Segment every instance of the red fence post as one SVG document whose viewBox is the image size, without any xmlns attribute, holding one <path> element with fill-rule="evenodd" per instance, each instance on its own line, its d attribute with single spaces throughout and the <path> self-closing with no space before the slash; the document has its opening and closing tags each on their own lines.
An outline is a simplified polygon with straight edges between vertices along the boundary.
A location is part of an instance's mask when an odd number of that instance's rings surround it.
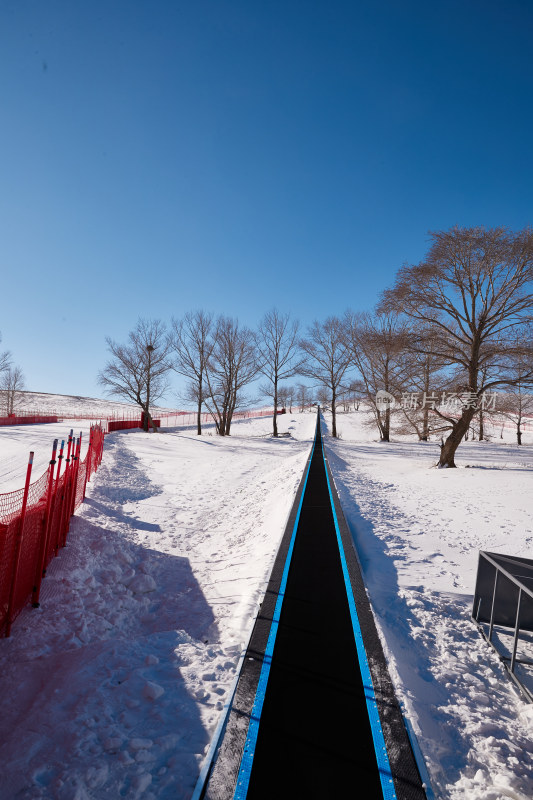
<svg viewBox="0 0 533 800">
<path fill-rule="evenodd" d="M 93 427 L 91 424 L 90 431 L 88 451 L 86 455 L 86 466 L 85 481 L 83 495 L 83 499 L 85 499 L 87 482 L 91 481 L 90 480 L 90 472 L 92 452 L 93 442 Z"/>
<path fill-rule="evenodd" d="M 64 476 L 64 491 L 62 497 L 62 505 L 60 514 L 59 527 L 56 543 L 56 556 L 60 546 L 63 546 L 64 530 L 67 523 L 66 516 L 68 512 L 68 506 L 71 470 L 70 465 L 70 457 L 73 441 L 73 429 L 71 429 L 68 440 L 67 453 Z"/>
<path fill-rule="evenodd" d="M 53 545 L 54 554 L 57 554 L 57 530 L 52 530 L 52 525 L 54 520 L 55 510 L 58 501 L 59 483 L 64 450 L 65 440 L 62 440 L 58 460 L 54 490 L 52 513 L 52 518 L 49 531 L 49 537 L 53 537 L 54 547 Z M 47 565 L 45 562 L 44 570 L 44 574 L 46 574 Z M 60 525 L 60 519 L 56 522 L 56 527 Z"/>
<path fill-rule="evenodd" d="M 52 501 L 54 478 L 54 467 L 56 463 L 56 455 L 58 442 L 55 438 L 53 445 L 52 457 L 49 463 L 49 481 L 48 485 L 46 509 L 43 528 L 42 540 L 33 590 L 32 599 L 32 604 L 35 608 L 39 607 L 39 598 L 42 579 L 44 574 L 44 570 L 51 519 Z"/>
<path fill-rule="evenodd" d="M 80 435 L 77 441 L 74 470 L 73 483 L 72 497 L 71 502 L 71 512 L 70 516 L 74 515 L 75 509 L 78 481 L 80 461 L 82 438 L 82 433 L 80 430 Z"/>
<path fill-rule="evenodd" d="M 9 597 L 7 615 L 6 637 L 9 637 L 12 623 L 13 613 L 13 607 L 17 580 L 17 576 L 22 542 L 24 521 L 26 512 L 27 502 L 31 475 L 33 462 L 34 452 L 31 451 L 29 456 L 21 513 L 19 529 L 17 538 L 12 580 Z"/>
<path fill-rule="evenodd" d="M 75 495 L 77 482 L 78 455 L 80 448 L 80 439 L 75 437 L 73 444 L 73 450 L 71 468 L 71 482 L 68 507 L 66 532 L 68 532 L 70 525 L 70 519 L 74 511 Z M 66 534 L 65 539 L 66 541 Z"/>
<path fill-rule="evenodd" d="M 79 440 L 74 437 L 72 439 L 72 450 L 71 461 L 69 469 L 69 476 L 66 500 L 66 505 L 65 522 L 63 531 L 62 544 L 63 548 L 66 544 L 67 536 L 70 528 L 70 522 L 73 512 L 74 498 L 77 480 L 77 456 L 79 445 Z"/>
<path fill-rule="evenodd" d="M 100 466 L 102 459 L 103 455 L 104 439 L 104 435 L 103 431 L 100 431 L 99 453 L 98 461 L 96 466 Z"/>
</svg>

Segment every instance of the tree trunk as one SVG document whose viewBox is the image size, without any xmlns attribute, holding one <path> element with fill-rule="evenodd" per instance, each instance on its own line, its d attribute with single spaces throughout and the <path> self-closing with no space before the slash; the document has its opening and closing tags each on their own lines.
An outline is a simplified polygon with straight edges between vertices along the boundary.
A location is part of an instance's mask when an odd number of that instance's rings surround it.
<svg viewBox="0 0 533 800">
<path fill-rule="evenodd" d="M 201 426 L 201 403 L 198 404 L 197 415 L 197 435 L 201 435 L 202 431 Z"/>
<path fill-rule="evenodd" d="M 385 409 L 382 431 L 382 441 L 386 442 L 390 442 L 390 406 Z"/>
<path fill-rule="evenodd" d="M 480 408 L 479 415 L 479 441 L 483 441 L 484 439 L 484 423 L 483 410 L 484 409 Z"/>
<path fill-rule="evenodd" d="M 426 402 L 423 408 L 423 415 L 422 434 L 420 437 L 420 441 L 428 441 L 429 433 L 429 408 Z M 430 385 L 431 375 L 428 361 L 427 358 L 424 367 L 424 387 L 425 397 L 428 397 L 430 393 Z"/>
<path fill-rule="evenodd" d="M 199 395 L 198 399 L 197 414 L 197 435 L 201 435 L 202 431 L 201 426 L 201 417 L 202 399 L 203 389 L 202 382 L 199 383 L 198 391 Z"/>
<path fill-rule="evenodd" d="M 336 396 L 334 390 L 332 393 L 332 434 L 333 438 L 337 438 L 336 419 Z"/>
<path fill-rule="evenodd" d="M 455 453 L 463 437 L 468 435 L 468 430 L 476 410 L 475 408 L 465 408 L 460 418 L 454 425 L 451 432 L 445 442 L 441 443 L 441 449 L 439 461 L 437 465 L 440 468 L 456 468 L 454 460 Z"/>
<path fill-rule="evenodd" d="M 428 441 L 429 433 L 429 408 L 425 404 L 423 411 L 423 417 L 422 432 L 420 438 L 421 441 Z"/>
<path fill-rule="evenodd" d="M 517 427 L 517 444 L 520 445 L 522 444 L 522 432 L 520 426 L 520 424 L 518 424 Z"/>
<path fill-rule="evenodd" d="M 150 412 L 147 412 L 145 416 L 145 420 L 147 417 L 147 425 L 146 430 L 149 430 L 150 426 L 151 426 L 154 432 L 158 432 L 158 429 L 154 423 L 152 418 Z"/>
<path fill-rule="evenodd" d="M 230 435 L 230 430 L 233 414 L 235 410 L 236 400 L 230 402 L 226 411 L 225 430 L 225 435 L 228 436 Z"/>
<path fill-rule="evenodd" d="M 273 426 L 273 436 L 278 438 L 277 417 L 277 404 L 278 400 L 277 393 L 277 388 L 275 385 L 274 390 L 274 403 Z"/>
</svg>

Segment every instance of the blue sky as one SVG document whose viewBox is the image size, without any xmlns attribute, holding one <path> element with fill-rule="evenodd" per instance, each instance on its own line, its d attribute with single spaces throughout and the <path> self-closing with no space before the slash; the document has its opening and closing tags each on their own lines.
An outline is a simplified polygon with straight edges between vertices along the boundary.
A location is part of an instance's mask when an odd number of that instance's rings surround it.
<svg viewBox="0 0 533 800">
<path fill-rule="evenodd" d="M 307 323 L 345 309 L 371 309 L 402 263 L 419 261 L 427 250 L 427 231 L 458 225 L 506 225 L 515 230 L 533 223 L 533 50 L 533 4 L 528 0 L 478 0 L 353 2 L 300 0 L 186 0 L 91 0 L 1 0 L 0 11 L 0 251 L 3 287 L 0 320 L 3 347 L 11 350 L 31 390 L 101 396 L 95 377 L 107 359 L 105 335 L 123 341 L 139 316 L 167 319 L 197 308 L 233 315 L 251 326 L 273 305 Z"/>
</svg>

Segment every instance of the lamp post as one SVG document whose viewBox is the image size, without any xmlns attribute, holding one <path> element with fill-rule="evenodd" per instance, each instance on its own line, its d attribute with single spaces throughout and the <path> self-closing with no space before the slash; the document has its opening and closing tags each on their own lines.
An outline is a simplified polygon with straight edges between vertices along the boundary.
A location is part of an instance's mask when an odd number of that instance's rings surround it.
<svg viewBox="0 0 533 800">
<path fill-rule="evenodd" d="M 147 344 L 146 349 L 148 356 L 147 376 L 146 397 L 146 407 L 144 423 L 144 429 L 147 433 L 149 430 L 149 418 L 150 396 L 151 368 L 151 357 L 155 347 L 151 344 Z"/>
</svg>

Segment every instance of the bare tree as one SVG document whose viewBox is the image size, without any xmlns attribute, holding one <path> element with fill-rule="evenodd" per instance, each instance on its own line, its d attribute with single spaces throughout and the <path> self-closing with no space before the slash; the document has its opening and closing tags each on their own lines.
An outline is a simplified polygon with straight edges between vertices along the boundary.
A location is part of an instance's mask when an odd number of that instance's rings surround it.
<svg viewBox="0 0 533 800">
<path fill-rule="evenodd" d="M 296 387 L 292 384 L 290 384 L 286 387 L 287 395 L 286 406 L 288 403 L 289 409 L 289 413 L 292 414 L 292 408 L 295 400 L 296 392 Z"/>
<path fill-rule="evenodd" d="M 319 385 L 326 387 L 331 394 L 332 436 L 337 438 L 336 419 L 336 412 L 337 398 L 351 361 L 350 351 L 347 346 L 343 324 L 338 317 L 330 316 L 322 323 L 315 321 L 308 329 L 306 338 L 300 341 L 300 347 L 306 357 L 305 365 L 301 369 L 301 373 L 316 380 Z"/>
<path fill-rule="evenodd" d="M 500 412 L 505 418 L 509 420 L 515 425 L 517 444 L 521 446 L 523 433 L 522 426 L 526 420 L 533 415 L 533 394 L 525 392 L 521 383 L 517 383 L 514 387 L 501 397 Z"/>
<path fill-rule="evenodd" d="M 404 422 L 403 429 L 410 429 L 415 431 L 420 441 L 428 441 L 430 434 L 440 434 L 449 429 L 450 424 L 433 412 L 438 405 L 438 399 L 446 396 L 446 392 L 450 387 L 451 376 L 445 370 L 446 365 L 432 352 L 438 342 L 431 342 L 436 333 L 425 325 L 414 324 L 404 355 L 406 390 L 402 395 L 401 411 Z"/>
<path fill-rule="evenodd" d="M 353 409 L 358 412 L 362 401 L 366 398 L 367 394 L 365 385 L 362 380 L 352 380 L 348 387 L 348 397 L 351 404 L 353 404 Z"/>
<path fill-rule="evenodd" d="M 289 387 L 286 385 L 279 385 L 278 390 L 278 400 L 282 407 L 286 409 L 288 405 L 289 391 Z M 266 394 L 263 389 L 262 391 Z"/>
<path fill-rule="evenodd" d="M 381 402 L 382 396 L 378 392 L 384 392 L 393 397 L 402 391 L 405 384 L 405 357 L 412 333 L 408 324 L 395 314 L 356 314 L 347 311 L 344 320 L 344 328 L 351 359 L 361 376 L 366 389 L 367 400 L 372 411 L 382 441 L 390 442 L 391 404 Z"/>
<path fill-rule="evenodd" d="M 525 420 L 533 414 L 533 395 L 531 391 L 531 381 L 526 380 L 533 366 L 533 357 L 531 353 L 517 355 L 512 366 L 517 379 L 515 385 L 509 387 L 505 393 L 500 393 L 497 398 L 499 402 L 497 411 L 507 419 L 514 423 L 516 430 L 517 444 L 522 445 L 522 426 Z M 529 341 L 533 338 L 533 328 L 529 327 L 528 334 Z"/>
<path fill-rule="evenodd" d="M 296 388 L 296 397 L 300 410 L 300 414 L 304 411 L 306 406 L 310 404 L 311 398 L 309 387 L 304 384 L 299 383 Z"/>
<path fill-rule="evenodd" d="M 0 353 L 0 374 L 6 371 L 11 365 L 11 360 L 12 356 L 10 351 L 4 351 Z M 0 335 L 0 342 L 1 340 L 1 333 Z"/>
<path fill-rule="evenodd" d="M 241 392 L 258 374 L 259 369 L 255 335 L 249 328 L 239 326 L 238 321 L 222 316 L 217 319 L 215 335 L 215 345 L 208 363 L 206 375 L 207 387 L 206 405 L 213 417 L 219 436 L 229 435 L 233 415 L 237 407 L 243 400 Z"/>
<path fill-rule="evenodd" d="M 332 397 L 331 390 L 326 386 L 319 386 L 316 390 L 315 394 L 316 402 L 320 405 L 322 409 L 328 409 L 332 404 Z"/>
<path fill-rule="evenodd" d="M 260 363 L 260 371 L 267 381 L 262 387 L 265 394 L 272 399 L 274 407 L 273 424 L 273 436 L 278 437 L 277 420 L 278 395 L 280 382 L 294 376 L 300 371 L 302 363 L 301 354 L 298 347 L 298 339 L 299 325 L 298 321 L 291 321 L 289 313 L 282 314 L 275 308 L 265 314 L 259 325 L 256 340 Z"/>
<path fill-rule="evenodd" d="M 401 267 L 395 286 L 384 293 L 381 308 L 387 311 L 401 311 L 409 317 L 431 328 L 433 335 L 425 350 L 446 364 L 460 366 L 464 375 L 464 385 L 460 387 L 463 401 L 459 418 L 435 410 L 450 425 L 451 430 L 446 440 L 442 442 L 438 467 L 455 467 L 454 455 L 473 418 L 479 410 L 482 396 L 497 387 L 516 385 L 517 379 L 509 368 L 509 361 L 516 349 L 510 333 L 519 332 L 533 316 L 533 232 L 528 228 L 515 233 L 503 228 L 454 228 L 448 231 L 431 233 L 432 244 L 425 260 L 417 265 Z M 532 372 L 523 379 L 529 381 L 533 376 Z M 490 377 L 483 381 L 483 370 Z M 524 341 L 523 348 L 532 347 Z"/>
<path fill-rule="evenodd" d="M 200 310 L 192 313 L 187 313 L 182 321 L 172 320 L 172 343 L 175 354 L 173 365 L 175 371 L 189 379 L 188 388 L 188 396 L 194 399 L 197 405 L 197 434 L 201 436 L 201 414 L 207 391 L 206 382 L 206 375 L 207 367 L 216 343 L 213 315 Z"/>
<path fill-rule="evenodd" d="M 3 395 L 5 414 L 9 415 L 13 414 L 15 409 L 23 399 L 24 395 L 23 391 L 25 387 L 25 379 L 21 368 L 17 366 L 10 366 L 1 373 L 0 378 L 0 388 L 2 389 Z"/>
<path fill-rule="evenodd" d="M 98 380 L 108 393 L 124 398 L 138 405 L 143 411 L 144 430 L 148 431 L 150 425 L 156 431 L 150 412 L 150 406 L 164 396 L 169 387 L 168 374 L 172 366 L 171 359 L 171 342 L 167 334 L 165 325 L 159 320 L 151 320 L 139 319 L 134 329 L 128 333 L 128 344 L 118 344 L 108 337 L 106 341 L 112 357 L 98 376 Z"/>
</svg>

